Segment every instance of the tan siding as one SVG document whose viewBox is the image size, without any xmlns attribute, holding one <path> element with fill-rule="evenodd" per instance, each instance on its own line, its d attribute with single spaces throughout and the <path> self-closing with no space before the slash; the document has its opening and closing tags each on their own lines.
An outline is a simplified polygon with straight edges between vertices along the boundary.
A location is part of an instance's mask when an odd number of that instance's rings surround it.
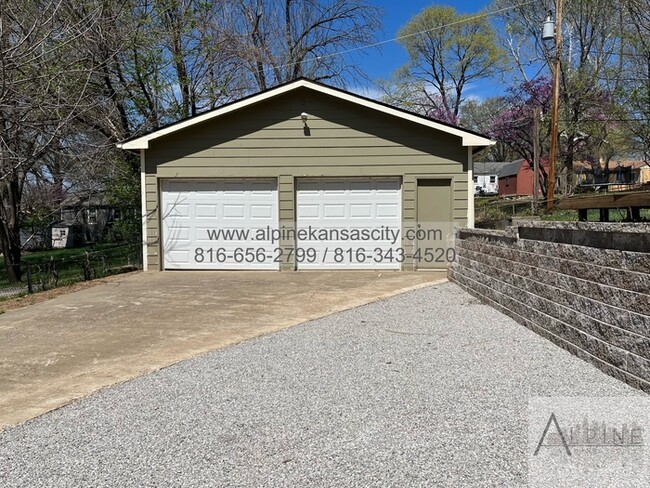
<svg viewBox="0 0 650 488">
<path fill-rule="evenodd" d="M 413 220 L 417 217 L 416 216 L 415 208 L 406 209 L 406 207 L 403 211 L 402 218 L 405 220 Z"/>
<path fill-rule="evenodd" d="M 169 151 L 168 156 L 182 159 L 174 161 L 174 166 L 183 166 L 183 163 L 191 163 L 196 159 L 225 158 L 253 160 L 260 159 L 259 164 L 263 164 L 268 160 L 287 158 L 303 158 L 307 156 L 317 157 L 338 158 L 342 156 L 347 158 L 383 156 L 386 158 L 391 157 L 410 157 L 418 155 L 423 156 L 430 164 L 432 160 L 431 152 L 436 153 L 435 161 L 453 161 L 453 154 L 444 147 L 437 147 L 421 148 L 424 150 L 416 150 L 401 146 L 394 146 L 372 145 L 341 147 L 333 140 L 331 145 L 314 146 L 259 148 L 243 147 L 234 149 L 221 147 L 199 151 L 189 154 L 184 154 L 181 150 Z M 162 158 L 163 162 L 168 158 Z"/>
<path fill-rule="evenodd" d="M 385 138 L 378 139 L 375 135 L 362 133 L 346 127 L 341 127 L 324 131 L 312 131 L 312 135 L 307 137 L 303 136 L 300 130 L 296 131 L 295 127 L 281 130 L 265 129 L 257 136 L 248 135 L 235 140 L 224 137 L 222 132 L 211 138 L 188 141 L 178 140 L 178 144 L 168 150 L 171 157 L 180 152 L 190 154 L 209 149 L 228 149 L 232 150 L 249 149 L 273 149 L 291 147 L 325 148 L 330 147 L 384 147 L 393 148 L 412 147 L 427 150 L 440 150 L 444 152 L 456 152 L 445 140 L 430 139 L 423 142 L 420 137 L 406 135 L 398 141 Z"/>
<path fill-rule="evenodd" d="M 280 211 L 285 210 L 292 211 L 293 209 L 293 202 L 291 201 L 285 200 L 281 200 L 279 203 L 279 207 Z"/>
<path fill-rule="evenodd" d="M 381 176 L 402 178 L 402 216 L 405 228 L 416 224 L 416 178 L 453 178 L 453 218 L 456 223 L 466 222 L 467 204 L 467 147 L 462 147 L 460 138 L 322 95 L 305 88 L 153 141 L 146 153 L 146 193 L 149 240 L 149 262 L 152 270 L 159 266 L 158 178 L 277 178 L 280 225 L 291 226 L 295 220 L 295 177 L 332 177 Z M 301 111 L 309 115 L 306 128 L 300 118 Z M 293 269 L 294 263 L 282 263 L 281 270 Z M 294 246 L 292 242 L 281 242 L 282 248 Z M 412 263 L 406 262 L 402 269 L 412 269 Z"/>
<path fill-rule="evenodd" d="M 295 192 L 295 182 L 292 175 L 280 175 L 278 179 L 278 192 L 280 209 L 279 210 L 279 224 L 281 228 L 293 228 L 293 224 L 295 220 L 294 196 Z M 280 271 L 286 271 L 295 269 L 295 260 L 292 252 L 291 258 L 280 263 Z M 287 257 L 295 246 L 295 242 L 286 240 L 281 240 L 280 245 Z"/>
<path fill-rule="evenodd" d="M 414 250 L 412 242 L 408 241 L 405 237 L 405 232 L 409 229 L 414 227 L 416 223 L 415 199 L 417 179 L 415 175 L 409 174 L 405 174 L 402 181 L 402 197 L 403 201 L 402 216 L 403 223 L 402 230 L 402 241 L 401 246 L 405 253 L 405 260 L 402 264 L 402 270 L 407 271 L 412 271 L 414 267 L 412 260 Z M 413 173 L 412 167 L 408 173 Z"/>
<path fill-rule="evenodd" d="M 395 169 L 399 168 L 398 173 L 409 172 L 436 174 L 458 173 L 462 168 L 461 164 L 420 154 L 396 156 L 385 155 L 380 152 L 375 155 L 367 155 L 331 156 L 318 153 L 297 156 L 254 158 L 187 158 L 176 162 L 161 164 L 158 168 L 158 176 L 163 171 L 170 175 L 178 177 L 187 177 L 187 172 L 199 169 L 221 169 L 226 173 L 236 175 L 240 171 L 242 177 L 246 177 L 246 172 L 252 169 L 263 173 L 270 168 L 276 171 L 309 172 L 325 171 L 333 173 L 343 168 L 357 168 L 357 172 L 363 170 L 369 166 L 377 166 L 379 171 L 396 173 Z"/>
<path fill-rule="evenodd" d="M 460 146 L 460 138 L 444 134 L 361 107 L 352 107 L 342 101 L 305 91 L 302 101 L 300 93 L 260 104 L 256 107 L 240 111 L 211 122 L 172 134 L 161 141 L 153 141 L 146 158 L 159 164 L 178 160 L 207 151 L 209 156 L 214 157 L 221 153 L 224 157 L 236 156 L 239 148 L 265 158 L 265 150 L 282 149 L 281 154 L 294 152 L 299 157 L 313 149 L 325 152 L 332 151 L 332 155 L 340 154 L 341 146 L 361 152 L 368 149 L 374 155 L 373 148 L 384 148 L 404 155 L 404 148 L 409 155 L 418 153 L 434 155 L 438 158 L 460 161 L 467 159 L 467 149 Z M 309 131 L 307 136 L 300 116 L 301 111 L 307 111 L 310 115 L 308 122 Z"/>
<path fill-rule="evenodd" d="M 244 165 L 236 167 L 221 167 L 199 166 L 186 167 L 181 171 L 177 168 L 172 168 L 164 166 L 159 167 L 157 175 L 161 178 L 174 178 L 178 177 L 191 178 L 239 178 L 276 177 L 280 174 L 290 171 L 298 177 L 331 177 L 398 176 L 402 174 L 403 167 L 396 163 L 380 166 L 372 165 L 377 159 L 368 161 L 366 165 L 338 164 L 334 167 L 323 164 L 312 166 L 298 166 L 294 167 L 278 166 L 255 167 Z M 424 165 L 420 166 L 406 166 L 412 172 L 426 173 L 431 165 Z M 435 177 L 441 173 L 431 172 L 428 177 Z M 449 167 L 442 174 L 448 174 L 452 172 Z M 282 160 L 277 162 L 281 164 Z"/>
<path fill-rule="evenodd" d="M 149 171 L 153 170 L 152 174 L 147 173 L 145 177 L 146 195 L 146 209 L 147 251 L 148 266 L 150 270 L 155 270 L 160 269 L 160 262 L 158 257 L 160 248 L 158 210 L 158 181 L 155 174 L 156 167 L 147 158 L 145 166 Z"/>
</svg>

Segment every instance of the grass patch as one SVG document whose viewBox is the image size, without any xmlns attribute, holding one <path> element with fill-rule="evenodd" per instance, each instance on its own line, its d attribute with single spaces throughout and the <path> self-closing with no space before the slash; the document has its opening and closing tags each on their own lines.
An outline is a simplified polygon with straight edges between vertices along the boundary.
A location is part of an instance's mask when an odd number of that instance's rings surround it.
<svg viewBox="0 0 650 488">
<path fill-rule="evenodd" d="M 527 198 L 511 199 L 504 200 L 497 197 L 482 197 L 475 199 L 475 214 L 476 222 L 491 222 L 508 219 L 514 216 L 533 216 L 531 199 Z"/>
<path fill-rule="evenodd" d="M 567 210 L 555 209 L 550 213 L 541 213 L 541 220 L 552 221 L 578 221 L 578 210 Z M 625 209 L 610 209 L 609 217 L 611 222 L 621 222 L 625 221 L 627 217 L 627 213 Z M 600 211 L 597 209 L 590 209 L 588 212 L 588 221 L 595 222 L 599 221 L 600 215 Z M 650 221 L 650 209 L 642 209 L 640 213 L 641 218 Z"/>
<path fill-rule="evenodd" d="M 104 244 L 96 244 L 74 248 L 52 249 L 37 251 L 24 251 L 21 257 L 21 264 L 37 264 L 53 260 L 60 260 L 83 257 L 87 253 L 98 252 L 125 246 L 124 244 L 116 243 L 106 243 Z M 5 263 L 4 256 L 0 255 L 0 266 L 4 267 Z"/>
<path fill-rule="evenodd" d="M 95 244 L 95 245 L 69 249 L 55 249 L 42 251 L 26 252 L 21 258 L 22 282 L 18 283 L 11 282 L 4 266 L 4 259 L 0 258 L 0 297 L 16 296 L 21 293 L 27 293 L 28 271 L 31 276 L 32 287 L 34 291 L 46 290 L 103 277 L 127 271 L 131 271 L 139 268 L 141 247 L 137 245 L 113 244 Z"/>
<path fill-rule="evenodd" d="M 475 198 L 475 217 L 477 223 L 496 222 L 494 221 L 505 220 L 514 217 L 525 217 L 533 215 L 531 201 L 529 198 L 525 198 L 506 200 L 500 199 L 493 197 L 483 197 L 479 198 Z M 567 210 L 556 208 L 550 213 L 544 208 L 539 209 L 539 215 L 542 221 L 561 221 L 565 222 L 578 221 L 578 210 Z M 610 222 L 620 222 L 625 221 L 627 217 L 627 213 L 625 209 L 610 209 Z M 590 209 L 588 212 L 588 221 L 599 221 L 600 213 L 598 209 Z M 650 209 L 642 209 L 640 213 L 642 219 L 650 222 Z"/>
<path fill-rule="evenodd" d="M 40 263 L 52 260 L 58 260 L 83 257 L 87 253 L 92 253 L 104 251 L 117 248 L 124 247 L 124 244 L 109 243 L 105 244 L 97 244 L 75 248 L 54 249 L 39 251 L 29 251 L 24 253 L 21 260 L 26 263 Z"/>
</svg>

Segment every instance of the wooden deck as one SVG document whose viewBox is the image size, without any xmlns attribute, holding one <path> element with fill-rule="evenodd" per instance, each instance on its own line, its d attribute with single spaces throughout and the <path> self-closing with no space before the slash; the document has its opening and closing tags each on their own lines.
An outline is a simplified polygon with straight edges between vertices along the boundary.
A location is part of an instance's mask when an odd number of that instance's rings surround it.
<svg viewBox="0 0 650 488">
<path fill-rule="evenodd" d="M 636 192 L 631 192 L 609 193 L 601 195 L 594 195 L 579 197 L 573 197 L 562 200 L 559 204 L 559 209 L 578 210 L 579 218 L 580 221 L 587 221 L 587 211 L 591 209 L 596 209 L 600 210 L 600 221 L 605 222 L 609 221 L 609 209 L 626 209 L 628 214 L 628 220 L 633 221 L 640 221 L 640 210 L 643 208 L 650 208 L 650 191 L 638 191 Z"/>
</svg>

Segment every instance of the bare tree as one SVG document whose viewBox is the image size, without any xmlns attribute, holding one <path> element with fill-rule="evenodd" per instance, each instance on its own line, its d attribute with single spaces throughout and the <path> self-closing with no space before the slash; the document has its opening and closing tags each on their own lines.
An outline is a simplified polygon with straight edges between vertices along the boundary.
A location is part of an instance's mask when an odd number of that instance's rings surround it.
<svg viewBox="0 0 650 488">
<path fill-rule="evenodd" d="M 620 103 L 628 108 L 624 121 L 627 128 L 631 132 L 633 150 L 642 157 L 646 164 L 650 166 L 650 23 L 650 12 L 647 1 L 637 0 L 624 0 L 626 10 L 629 16 L 626 26 L 626 33 L 629 40 L 625 46 L 624 57 L 626 61 L 625 70 L 625 76 L 623 77 Z"/>
<path fill-rule="evenodd" d="M 365 0 L 230 0 L 231 38 L 235 40 L 235 49 L 260 90 L 304 76 L 312 79 L 343 84 L 345 75 L 362 78 L 363 74 L 350 58 L 350 50 L 376 42 L 375 33 L 380 26 L 378 9 Z"/>
<path fill-rule="evenodd" d="M 617 121 L 620 117 L 611 101 L 615 93 L 620 89 L 624 70 L 623 55 L 624 45 L 623 26 L 625 19 L 620 0 L 578 0 L 565 3 L 562 26 L 563 32 L 563 43 L 561 51 L 560 95 L 561 105 L 560 122 L 562 171 L 565 175 L 567 191 L 573 187 L 573 164 L 576 159 L 589 157 L 595 161 L 612 153 L 612 148 L 608 144 L 615 129 L 612 123 Z M 524 67 L 544 63 L 551 69 L 555 53 L 554 45 L 545 45 L 541 39 L 541 24 L 548 13 L 548 5 L 540 2 L 522 3 L 512 0 L 495 0 L 494 7 L 502 12 L 500 16 L 505 25 L 505 41 L 516 69 L 524 79 L 528 76 Z M 615 112 L 605 113 L 606 108 Z"/>
<path fill-rule="evenodd" d="M 26 217 L 46 221 L 43 211 L 55 214 L 63 195 L 78 192 L 109 192 L 119 199 L 128 198 L 133 205 L 139 204 L 139 162 L 137 156 L 116 151 L 113 143 L 215 107 L 256 88 L 265 88 L 303 75 L 343 83 L 343 75 L 361 74 L 344 51 L 372 42 L 378 24 L 378 10 L 364 0 L 227 0 L 216 2 L 197 0 L 40 0 L 26 2 L 0 0 L 0 247 L 12 279 L 20 280 L 20 229 Z"/>
<path fill-rule="evenodd" d="M 70 6 L 61 1 L 51 0 L 28 2 L 15 2 L 0 0 L 0 7 L 0 125 L 0 245 L 9 276 L 16 281 L 20 279 L 21 244 L 20 239 L 22 199 L 27 181 L 43 171 L 42 165 L 46 155 L 64 146 L 63 141 L 76 115 L 89 109 L 94 104 L 89 95 L 89 71 L 84 68 L 83 52 L 76 49 L 76 44 L 98 20 L 100 8 L 93 8 L 77 22 L 70 22 Z"/>
</svg>

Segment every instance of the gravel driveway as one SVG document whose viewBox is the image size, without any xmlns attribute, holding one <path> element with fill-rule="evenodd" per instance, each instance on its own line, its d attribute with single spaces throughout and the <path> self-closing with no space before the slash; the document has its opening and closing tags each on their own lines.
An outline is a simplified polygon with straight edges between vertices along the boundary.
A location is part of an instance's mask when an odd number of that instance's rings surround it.
<svg viewBox="0 0 650 488">
<path fill-rule="evenodd" d="M 642 394 L 598 371 L 476 300 L 451 283 L 444 283 L 330 316 L 187 361 L 102 392 L 0 434 L 0 483 L 3 487 L 84 486 L 230 486 L 522 486 L 526 484 L 526 415 L 529 396 L 633 396 Z"/>
</svg>

